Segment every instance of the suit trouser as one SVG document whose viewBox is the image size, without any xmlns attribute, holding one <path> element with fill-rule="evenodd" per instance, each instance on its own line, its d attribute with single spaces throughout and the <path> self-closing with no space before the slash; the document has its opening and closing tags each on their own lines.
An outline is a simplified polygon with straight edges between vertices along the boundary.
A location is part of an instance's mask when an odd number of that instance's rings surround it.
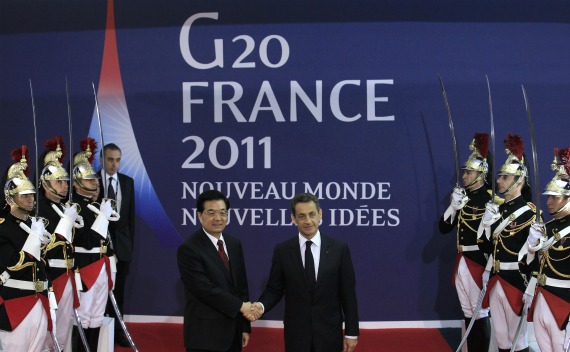
<svg viewBox="0 0 570 352">
<path fill-rule="evenodd" d="M 239 331 L 239 329 L 236 329 L 236 331 L 231 348 L 226 351 L 222 351 L 225 352 L 241 352 L 242 350 L 242 335 Z M 194 349 L 186 348 L 186 352 L 211 352 L 214 350 L 210 350 Z"/>
<path fill-rule="evenodd" d="M 117 259 L 117 270 L 115 278 L 114 285 L 113 293 L 119 309 L 120 313 L 124 316 L 124 295 L 126 284 L 127 277 L 129 273 L 130 267 L 130 262 L 122 261 Z M 111 302 L 109 301 L 106 308 L 106 314 L 110 317 L 116 318 L 116 313 L 113 307 Z M 121 331 L 122 329 L 118 321 L 115 321 L 115 331 Z"/>
</svg>

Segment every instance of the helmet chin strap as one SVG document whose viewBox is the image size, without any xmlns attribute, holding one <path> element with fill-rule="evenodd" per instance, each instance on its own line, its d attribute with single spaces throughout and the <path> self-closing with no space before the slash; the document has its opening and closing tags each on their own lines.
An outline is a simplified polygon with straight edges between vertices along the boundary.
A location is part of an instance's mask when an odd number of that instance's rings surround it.
<svg viewBox="0 0 570 352">
<path fill-rule="evenodd" d="M 504 192 L 501 194 L 506 194 L 516 187 L 519 184 L 525 179 L 525 175 L 521 175 L 520 177 L 519 175 L 517 181 L 516 181 Z"/>
<path fill-rule="evenodd" d="M 466 184 L 465 188 L 468 188 L 472 186 L 481 180 L 484 180 L 484 178 L 486 175 L 482 172 L 480 172 L 479 176 L 476 178 L 471 182 L 467 185 Z"/>
<path fill-rule="evenodd" d="M 558 211 L 552 213 L 548 213 L 551 215 L 555 215 L 560 213 L 566 210 L 570 209 L 570 196 L 567 200 L 566 204 L 559 209 Z"/>
<path fill-rule="evenodd" d="M 50 183 L 46 182 L 42 182 L 43 186 L 44 184 L 50 192 L 51 193 L 61 199 L 63 199 L 68 195 L 64 194 L 60 194 L 52 187 Z"/>
<path fill-rule="evenodd" d="M 97 191 L 97 188 L 89 188 L 82 184 L 83 183 L 79 180 L 81 179 L 76 179 L 77 183 L 80 187 L 80 188 L 89 192 L 93 192 Z"/>
<path fill-rule="evenodd" d="M 6 200 L 9 205 L 12 204 L 16 206 L 18 210 L 19 210 L 23 212 L 28 215 L 30 214 L 33 209 L 32 207 L 32 210 L 28 210 L 24 208 L 17 203 L 14 198 L 10 196 L 11 197 L 7 197 Z M 36 202 L 34 199 L 34 207 L 36 203 Z"/>
</svg>

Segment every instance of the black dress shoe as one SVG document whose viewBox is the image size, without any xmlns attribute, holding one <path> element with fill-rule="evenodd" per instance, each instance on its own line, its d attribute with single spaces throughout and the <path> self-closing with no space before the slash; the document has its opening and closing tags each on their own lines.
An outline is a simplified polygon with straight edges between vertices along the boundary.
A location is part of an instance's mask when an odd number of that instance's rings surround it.
<svg viewBox="0 0 570 352">
<path fill-rule="evenodd" d="M 131 346 L 128 340 L 124 334 L 123 332 L 116 332 L 115 335 L 115 344 L 117 344 L 123 347 L 129 347 Z"/>
</svg>

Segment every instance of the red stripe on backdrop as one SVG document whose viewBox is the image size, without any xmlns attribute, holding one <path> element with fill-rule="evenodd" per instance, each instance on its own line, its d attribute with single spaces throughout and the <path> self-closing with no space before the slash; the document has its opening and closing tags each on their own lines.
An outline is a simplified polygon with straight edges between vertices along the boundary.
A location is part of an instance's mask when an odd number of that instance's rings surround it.
<svg viewBox="0 0 570 352">
<path fill-rule="evenodd" d="M 411 351 L 434 352 L 446 352 L 452 350 L 438 329 L 361 329 L 361 333 L 356 351 L 361 352 L 407 352 Z M 128 328 L 139 351 L 167 352 L 184 351 L 181 324 L 165 323 L 127 323 Z M 282 329 L 272 328 L 258 328 L 254 327 L 251 336 L 249 345 L 242 352 L 284 352 L 283 334 Z M 120 352 L 133 351 L 130 347 L 126 348 L 115 345 L 115 351 Z"/>
</svg>

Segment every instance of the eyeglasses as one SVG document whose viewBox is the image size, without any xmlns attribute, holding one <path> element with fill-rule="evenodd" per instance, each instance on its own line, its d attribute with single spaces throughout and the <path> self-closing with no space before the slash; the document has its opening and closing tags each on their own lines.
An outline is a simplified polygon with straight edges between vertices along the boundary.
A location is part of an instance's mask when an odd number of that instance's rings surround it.
<svg viewBox="0 0 570 352">
<path fill-rule="evenodd" d="M 207 210 L 202 213 L 211 218 L 212 218 L 218 215 L 223 218 L 227 217 L 228 215 L 228 211 L 224 210 L 218 210 L 220 211 L 212 210 Z"/>
</svg>

